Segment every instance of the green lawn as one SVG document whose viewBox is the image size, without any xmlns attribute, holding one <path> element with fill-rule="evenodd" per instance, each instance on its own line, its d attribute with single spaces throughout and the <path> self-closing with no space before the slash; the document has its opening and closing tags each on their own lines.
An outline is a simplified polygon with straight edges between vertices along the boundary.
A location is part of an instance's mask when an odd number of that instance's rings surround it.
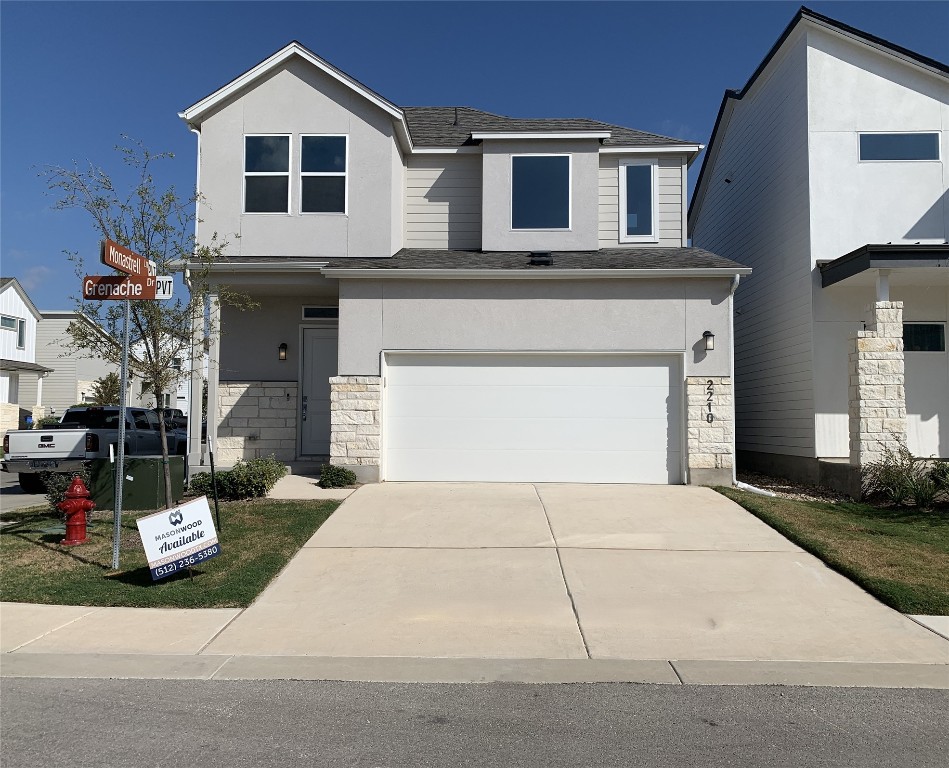
<svg viewBox="0 0 949 768">
<path fill-rule="evenodd" d="M 881 508 L 862 503 L 844 502 L 833 503 L 772 498 L 730 488 L 715 489 L 735 501 L 785 536 L 864 588 L 883 602 L 904 613 L 931 615 L 949 615 L 949 511 L 945 507 L 929 513 L 911 508 Z"/>
<path fill-rule="evenodd" d="M 6 601 L 74 605 L 191 608 L 247 607 L 339 505 L 339 501 L 260 501 L 221 503 L 220 555 L 193 569 L 193 582 L 186 573 L 152 582 L 135 522 L 136 517 L 149 513 L 131 513 L 123 516 L 119 571 L 112 571 L 112 519 L 109 513 L 96 513 L 89 528 L 87 544 L 71 547 L 60 547 L 64 529 L 61 517 L 41 508 L 3 513 L 3 520 L 13 522 L 0 528 L 0 599 Z"/>
</svg>

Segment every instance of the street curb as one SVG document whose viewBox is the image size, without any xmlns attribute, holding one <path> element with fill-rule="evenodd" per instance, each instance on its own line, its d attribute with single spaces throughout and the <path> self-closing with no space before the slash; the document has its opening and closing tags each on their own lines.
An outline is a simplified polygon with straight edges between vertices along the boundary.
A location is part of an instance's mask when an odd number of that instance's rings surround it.
<svg viewBox="0 0 949 768">
<path fill-rule="evenodd" d="M 575 683 L 621 683 L 681 685 L 766 685 L 949 689 L 949 664 L 768 661 L 569 659 L 494 659 L 466 658 L 267 656 L 21 653 L 2 654 L 1 678 L 232 680 L 316 680 L 405 683 L 485 683 L 500 682 L 566 684 Z"/>
</svg>

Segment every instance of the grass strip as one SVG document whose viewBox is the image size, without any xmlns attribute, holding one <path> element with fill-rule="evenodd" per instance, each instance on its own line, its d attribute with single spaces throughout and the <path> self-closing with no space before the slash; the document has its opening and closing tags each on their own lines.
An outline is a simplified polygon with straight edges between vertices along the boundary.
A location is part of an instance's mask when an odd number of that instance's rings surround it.
<svg viewBox="0 0 949 768">
<path fill-rule="evenodd" d="M 221 504 L 220 555 L 193 569 L 193 582 L 187 572 L 152 582 L 136 524 L 136 518 L 148 513 L 123 514 L 119 571 L 112 571 L 112 520 L 109 514 L 94 513 L 86 544 L 72 547 L 59 546 L 65 532 L 62 517 L 37 508 L 2 513 L 6 524 L 0 530 L 0 598 L 5 601 L 69 605 L 179 608 L 245 607 L 250 604 L 339 505 L 339 501 L 278 501 L 264 499 Z"/>
<path fill-rule="evenodd" d="M 903 613 L 929 615 L 949 615 L 949 510 L 921 511 L 914 508 L 881 508 L 854 502 L 831 503 L 767 497 L 731 488 L 717 487 L 717 491 L 733 500 L 794 543 L 823 560 L 827 565 L 856 583 L 886 604 Z"/>
</svg>

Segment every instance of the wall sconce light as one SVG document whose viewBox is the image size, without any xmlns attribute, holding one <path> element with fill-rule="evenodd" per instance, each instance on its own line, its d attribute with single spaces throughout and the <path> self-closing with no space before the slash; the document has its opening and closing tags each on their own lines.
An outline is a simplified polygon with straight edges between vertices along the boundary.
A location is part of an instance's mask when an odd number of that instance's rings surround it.
<svg viewBox="0 0 949 768">
<path fill-rule="evenodd" d="M 706 330 L 703 334 L 703 338 L 705 342 L 705 347 L 706 351 L 710 351 L 714 350 L 714 334 L 710 331 Z"/>
<path fill-rule="evenodd" d="M 286 361 L 287 357 L 288 345 L 285 343 L 281 343 L 278 348 L 278 360 L 282 361 Z"/>
</svg>

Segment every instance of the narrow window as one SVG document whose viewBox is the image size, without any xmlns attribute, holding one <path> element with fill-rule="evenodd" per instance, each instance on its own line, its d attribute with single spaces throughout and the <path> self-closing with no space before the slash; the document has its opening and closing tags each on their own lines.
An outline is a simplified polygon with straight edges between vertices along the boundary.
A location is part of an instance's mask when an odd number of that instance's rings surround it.
<svg viewBox="0 0 949 768">
<path fill-rule="evenodd" d="M 906 323 L 903 327 L 904 352 L 946 352 L 945 331 L 945 323 Z"/>
<path fill-rule="evenodd" d="M 248 213 L 289 213 L 289 203 L 290 136 L 286 135 L 273 135 L 271 136 L 245 136 L 244 177 L 244 211 Z"/>
<path fill-rule="evenodd" d="M 570 229 L 570 157 L 566 155 L 551 156 L 512 156 L 512 229 Z"/>
<path fill-rule="evenodd" d="M 859 152 L 861 161 L 894 161 L 939 160 L 939 137 L 937 133 L 895 133 L 891 134 L 875 133 L 865 133 L 859 135 Z"/>
<path fill-rule="evenodd" d="M 619 166 L 620 210 L 620 242 L 656 242 L 658 238 L 656 231 L 657 186 L 656 181 L 657 160 L 652 159 L 622 161 Z"/>
<path fill-rule="evenodd" d="M 347 191 L 347 137 L 335 135 L 303 135 L 301 139 L 301 212 L 306 213 L 346 213 Z"/>
<path fill-rule="evenodd" d="M 25 349 L 25 337 L 26 325 L 25 320 L 19 319 L 17 322 L 17 349 Z"/>
<path fill-rule="evenodd" d="M 303 307 L 302 319 L 338 319 L 339 315 L 339 311 L 338 307 L 328 307 L 307 306 Z"/>
</svg>

